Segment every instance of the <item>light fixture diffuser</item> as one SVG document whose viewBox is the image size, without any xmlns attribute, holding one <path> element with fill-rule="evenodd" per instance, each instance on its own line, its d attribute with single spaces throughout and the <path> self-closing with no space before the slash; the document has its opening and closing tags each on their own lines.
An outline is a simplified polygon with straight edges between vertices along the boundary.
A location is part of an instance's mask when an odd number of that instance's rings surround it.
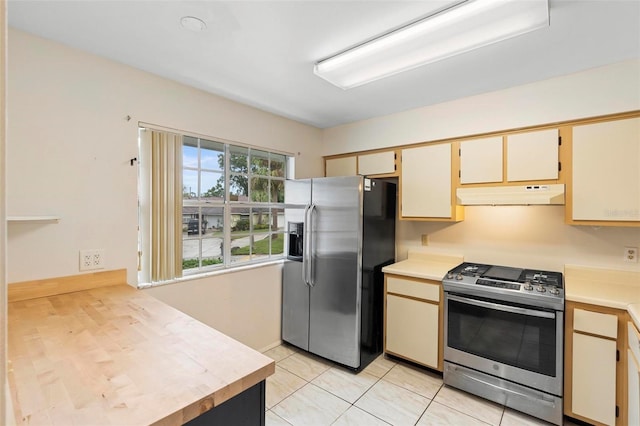
<svg viewBox="0 0 640 426">
<path fill-rule="evenodd" d="M 467 0 L 452 7 L 330 57 L 315 64 L 314 73 L 329 82 L 344 89 L 348 89 L 398 73 L 526 33 L 549 25 L 549 15 L 548 0 Z"/>
</svg>

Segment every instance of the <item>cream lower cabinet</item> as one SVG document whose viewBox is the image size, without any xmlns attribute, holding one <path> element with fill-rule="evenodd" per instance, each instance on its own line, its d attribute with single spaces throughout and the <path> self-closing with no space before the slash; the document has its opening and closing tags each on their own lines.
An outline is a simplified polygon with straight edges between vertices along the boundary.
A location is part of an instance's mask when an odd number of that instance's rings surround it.
<svg viewBox="0 0 640 426">
<path fill-rule="evenodd" d="M 620 409 L 622 404 L 623 393 L 621 385 L 626 381 L 623 376 L 625 368 L 619 361 L 621 353 L 623 338 L 619 330 L 627 313 L 622 311 L 590 305 L 567 302 L 566 310 L 567 314 L 565 342 L 565 414 L 583 421 L 598 425 L 618 425 L 625 424 L 626 413 L 622 414 Z"/>
<path fill-rule="evenodd" d="M 632 322 L 627 322 L 628 330 L 627 366 L 627 413 L 629 425 L 640 425 L 640 334 Z"/>
<path fill-rule="evenodd" d="M 572 400 L 572 411 L 577 414 L 589 419 L 608 425 L 614 425 L 616 416 L 615 392 L 616 386 L 616 341 L 612 340 L 578 333 L 574 332 L 572 337 L 574 353 L 573 361 Z"/>
<path fill-rule="evenodd" d="M 442 334 L 441 283 L 436 281 L 413 279 L 386 274 L 385 279 L 385 352 L 428 367 L 442 371 Z"/>
</svg>

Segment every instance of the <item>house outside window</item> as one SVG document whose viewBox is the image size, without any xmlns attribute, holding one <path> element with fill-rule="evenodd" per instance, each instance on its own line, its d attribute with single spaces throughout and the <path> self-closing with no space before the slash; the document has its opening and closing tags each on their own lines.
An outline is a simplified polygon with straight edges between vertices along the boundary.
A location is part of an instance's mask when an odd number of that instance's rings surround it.
<svg viewBox="0 0 640 426">
<path fill-rule="evenodd" d="M 140 229 L 139 248 L 141 261 L 139 282 L 144 283 L 160 282 L 243 265 L 264 262 L 282 258 L 284 250 L 284 184 L 292 159 L 285 154 L 195 136 L 172 134 L 177 147 L 174 155 L 157 155 L 154 150 L 163 150 L 162 131 L 140 128 Z M 175 192 L 174 200 L 165 202 L 155 207 L 152 200 L 164 191 L 177 185 L 182 189 Z M 164 263 L 172 263 L 176 266 L 168 271 L 158 266 Z M 169 212 L 155 211 L 164 209 Z"/>
</svg>

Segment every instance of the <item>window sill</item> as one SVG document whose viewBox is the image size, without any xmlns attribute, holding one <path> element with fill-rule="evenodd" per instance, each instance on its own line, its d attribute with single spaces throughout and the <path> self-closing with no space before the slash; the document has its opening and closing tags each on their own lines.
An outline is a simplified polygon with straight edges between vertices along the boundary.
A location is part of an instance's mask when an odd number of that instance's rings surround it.
<svg viewBox="0 0 640 426">
<path fill-rule="evenodd" d="M 284 263 L 287 258 L 282 258 L 270 261 L 251 264 L 206 272 L 202 273 L 183 276 L 183 277 L 165 281 L 153 283 L 139 283 L 137 286 L 138 289 L 144 289 L 179 283 L 189 281 L 209 278 L 221 275 L 240 272 L 275 265 Z"/>
</svg>

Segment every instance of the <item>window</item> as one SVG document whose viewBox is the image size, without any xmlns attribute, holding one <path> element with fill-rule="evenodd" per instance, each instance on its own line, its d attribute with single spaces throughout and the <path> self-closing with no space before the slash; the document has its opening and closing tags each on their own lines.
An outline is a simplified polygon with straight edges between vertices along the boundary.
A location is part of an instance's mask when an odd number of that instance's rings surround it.
<svg viewBox="0 0 640 426">
<path fill-rule="evenodd" d="M 282 257 L 284 241 L 284 183 L 290 158 L 284 154 L 198 137 L 140 128 L 140 237 L 139 241 L 140 259 L 140 282 L 158 282 L 235 266 L 266 261 Z M 175 155 L 176 147 L 171 144 L 178 145 L 179 155 Z M 168 268 L 163 265 L 175 265 Z"/>
</svg>

